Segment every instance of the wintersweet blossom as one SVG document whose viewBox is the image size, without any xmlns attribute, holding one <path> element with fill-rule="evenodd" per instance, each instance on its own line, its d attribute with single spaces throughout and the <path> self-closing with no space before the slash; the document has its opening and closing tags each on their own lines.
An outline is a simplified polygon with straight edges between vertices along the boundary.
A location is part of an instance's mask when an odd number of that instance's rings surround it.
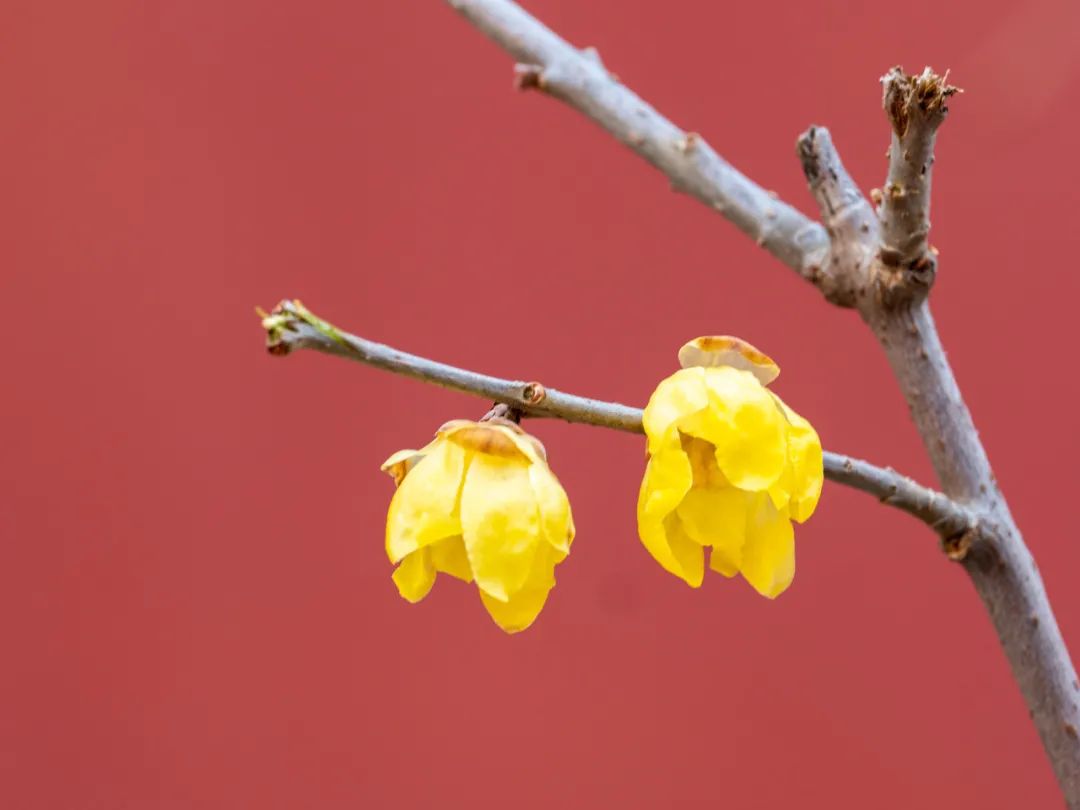
<svg viewBox="0 0 1080 810">
<path fill-rule="evenodd" d="M 426 597 L 440 572 L 468 582 L 476 581 L 482 602 L 496 623 L 508 633 L 520 632 L 534 622 L 555 583 L 554 568 L 568 556 L 575 531 L 567 495 L 549 467 L 543 445 L 512 422 L 496 419 L 484 422 L 452 421 L 441 427 L 433 441 L 421 450 L 401 450 L 382 465 L 398 485 L 387 515 L 386 548 L 391 562 L 398 565 L 392 576 L 402 597 L 414 603 Z"/>
<path fill-rule="evenodd" d="M 649 458 L 638 500 L 638 532 L 645 547 L 664 568 L 696 588 L 703 584 L 705 548 L 711 548 L 708 567 L 730 578 L 739 572 L 760 594 L 773 599 L 789 587 L 795 572 L 794 531 L 790 521 L 804 522 L 814 511 L 824 482 L 821 442 L 812 426 L 766 387 L 780 372 L 775 363 L 748 343 L 733 337 L 701 337 L 685 345 L 678 355 L 683 368 L 660 383 L 645 409 L 643 419 Z"/>
</svg>

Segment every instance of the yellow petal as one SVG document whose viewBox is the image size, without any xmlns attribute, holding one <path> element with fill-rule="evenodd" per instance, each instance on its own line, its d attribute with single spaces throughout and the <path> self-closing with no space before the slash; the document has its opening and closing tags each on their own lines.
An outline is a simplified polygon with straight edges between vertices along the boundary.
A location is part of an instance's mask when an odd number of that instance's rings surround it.
<svg viewBox="0 0 1080 810">
<path fill-rule="evenodd" d="M 720 474 L 715 457 L 715 442 L 727 442 L 732 430 L 731 420 L 727 411 L 714 407 L 711 402 L 709 407 L 692 414 L 685 416 L 678 421 L 678 428 L 681 435 L 684 448 L 688 453 L 692 452 L 691 444 L 696 452 L 692 458 L 695 463 L 695 476 L 699 475 L 704 465 Z M 708 462 L 701 457 L 705 449 L 714 455 L 712 461 Z"/>
<path fill-rule="evenodd" d="M 393 572 L 392 578 L 401 596 L 411 603 L 419 602 L 429 593 L 435 581 L 436 572 L 432 562 L 431 554 L 427 548 L 422 548 L 406 556 Z"/>
<path fill-rule="evenodd" d="M 504 425 L 487 422 L 470 422 L 463 420 L 457 420 L 446 424 L 440 430 L 440 435 L 446 439 L 467 449 L 483 455 L 517 460 L 521 462 L 529 460 L 529 454 L 525 447 L 525 443 L 517 433 L 521 430 L 515 431 Z"/>
<path fill-rule="evenodd" d="M 473 578 L 472 572 L 461 536 L 444 538 L 428 547 L 436 572 L 446 573 L 467 583 L 472 582 Z"/>
<path fill-rule="evenodd" d="M 554 553 L 555 562 L 558 563 L 563 561 L 569 553 L 569 549 L 576 535 L 576 527 L 571 513 L 569 517 L 568 532 L 567 551 L 564 552 L 552 546 L 552 550 Z"/>
<path fill-rule="evenodd" d="M 795 573 L 794 531 L 786 513 L 776 510 L 768 496 L 757 495 L 755 507 L 748 517 L 746 542 L 743 549 L 741 572 L 744 578 L 761 594 L 769 598 L 775 598 L 789 586 Z"/>
<path fill-rule="evenodd" d="M 388 474 L 393 478 L 395 485 L 399 485 L 407 473 L 422 457 L 418 450 L 412 449 L 404 449 L 396 452 L 383 462 L 380 469 Z"/>
<path fill-rule="evenodd" d="M 698 488 L 708 488 L 715 489 L 723 487 L 731 487 L 730 483 L 720 470 L 716 460 L 715 448 L 711 443 L 692 435 L 683 434 L 681 438 L 681 444 L 689 459 L 693 473 L 693 487 Z"/>
<path fill-rule="evenodd" d="M 457 504 L 464 476 L 466 451 L 456 444 L 446 441 L 437 441 L 431 451 L 405 477 L 392 498 L 387 517 L 386 548 L 391 562 L 396 562 L 420 548 L 447 537 L 461 534 L 461 525 L 457 512 Z"/>
<path fill-rule="evenodd" d="M 637 512 L 639 537 L 646 548 L 665 570 L 686 580 L 688 575 L 681 560 L 669 541 L 665 519 L 673 512 L 690 488 L 693 478 L 689 459 L 679 444 L 677 436 L 671 436 L 667 446 L 650 458 L 640 487 Z"/>
<path fill-rule="evenodd" d="M 767 492 L 769 497 L 775 508 L 779 510 L 786 509 L 790 506 L 790 491 L 792 487 L 792 473 L 789 465 L 785 466 L 784 471 L 778 479 L 769 487 Z"/>
<path fill-rule="evenodd" d="M 684 574 L 682 565 L 672 552 L 668 540 L 664 521 L 664 517 L 645 513 L 640 507 L 641 500 L 639 497 L 638 522 L 638 529 L 639 537 L 646 549 L 665 570 L 678 577 L 683 578 Z"/>
<path fill-rule="evenodd" d="M 552 546 L 565 554 L 569 552 L 574 535 L 569 501 L 563 488 L 546 463 L 538 460 L 529 465 L 528 473 L 533 492 L 540 512 L 542 530 L 546 539 Z"/>
<path fill-rule="evenodd" d="M 720 469 L 735 487 L 749 491 L 765 491 L 780 477 L 787 462 L 786 432 L 787 421 L 768 391 L 748 372 L 728 367 L 703 369 L 712 410 L 716 415 L 720 433 L 701 436 L 716 446 L 716 458 Z"/>
<path fill-rule="evenodd" d="M 801 523 L 808 519 L 814 512 L 821 494 L 823 483 L 823 456 L 821 443 L 817 433 L 807 420 L 785 405 L 785 410 L 789 420 L 788 439 L 789 466 L 791 470 L 791 487 L 789 491 L 791 499 L 790 511 L 792 518 Z"/>
<path fill-rule="evenodd" d="M 693 482 L 693 473 L 689 458 L 682 447 L 677 434 L 669 435 L 668 443 L 649 459 L 639 494 L 639 511 L 662 518 L 671 513 L 689 490 Z"/>
<path fill-rule="evenodd" d="M 547 588 L 524 587 L 503 603 L 482 590 L 479 591 L 482 603 L 496 624 L 507 633 L 513 634 L 528 628 L 535 620 L 545 605 L 549 592 Z"/>
<path fill-rule="evenodd" d="M 540 613 L 555 582 L 553 571 L 556 558 L 558 553 L 554 548 L 539 548 L 535 565 L 523 587 L 506 601 L 500 601 L 480 589 L 481 602 L 498 626 L 508 633 L 517 633 L 529 627 Z"/>
<path fill-rule="evenodd" d="M 694 588 L 700 587 L 703 581 L 704 573 L 704 548 L 688 535 L 677 513 L 671 513 L 664 519 L 664 529 L 667 542 L 673 556 L 677 561 L 681 571 L 679 575 L 687 584 Z"/>
<path fill-rule="evenodd" d="M 547 455 L 545 447 L 536 437 L 529 434 L 517 424 L 499 419 L 488 423 L 494 423 L 501 427 L 513 442 L 519 451 L 535 463 L 547 464 Z"/>
<path fill-rule="evenodd" d="M 727 556 L 720 550 L 714 547 L 710 553 L 709 564 L 710 569 L 728 578 L 736 576 L 739 572 L 738 566 L 734 564 L 731 558 Z"/>
<path fill-rule="evenodd" d="M 528 473 L 529 461 L 519 456 L 510 457 L 476 453 L 471 461 L 462 491 L 460 509 L 462 532 L 470 566 L 478 586 L 496 599 L 505 602 L 522 588 L 532 567 L 538 546 L 543 543 L 539 512 Z"/>
<path fill-rule="evenodd" d="M 381 465 L 381 470 L 389 474 L 395 480 L 395 485 L 399 485 L 406 475 L 436 444 L 437 439 L 419 450 L 405 449 L 395 452 Z"/>
<path fill-rule="evenodd" d="M 696 366 L 705 367 L 728 366 L 749 371 L 764 385 L 769 385 L 779 374 L 779 368 L 773 360 L 750 344 L 740 338 L 729 336 L 703 336 L 684 344 L 678 354 L 680 365 L 684 368 Z"/>
<path fill-rule="evenodd" d="M 712 490 L 693 488 L 679 505 L 676 511 L 688 535 L 699 544 L 713 546 L 709 564 L 713 569 L 729 577 L 737 573 L 742 561 L 742 551 L 746 534 L 746 513 L 752 497 L 739 490 L 729 487 Z"/>
<path fill-rule="evenodd" d="M 643 413 L 643 424 L 648 440 L 648 453 L 655 454 L 664 445 L 681 420 L 709 407 L 709 399 L 704 384 L 704 374 L 702 369 L 690 368 L 681 370 L 662 381 L 654 391 Z"/>
</svg>

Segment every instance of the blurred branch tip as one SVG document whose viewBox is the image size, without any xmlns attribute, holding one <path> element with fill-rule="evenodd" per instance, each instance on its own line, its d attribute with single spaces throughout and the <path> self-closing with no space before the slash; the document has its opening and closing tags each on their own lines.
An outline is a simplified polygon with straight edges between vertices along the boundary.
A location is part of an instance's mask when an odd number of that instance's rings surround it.
<svg viewBox="0 0 1080 810">
<path fill-rule="evenodd" d="M 921 519 L 939 533 L 945 554 L 966 571 L 987 612 L 1069 808 L 1080 810 L 1080 686 L 1036 563 L 1000 489 L 939 337 L 928 299 L 938 270 L 938 256 L 928 243 L 935 137 L 948 112 L 947 101 L 960 90 L 929 68 L 914 76 L 894 67 L 882 77 L 882 102 L 889 124 L 889 167 L 882 189 L 868 200 L 846 170 L 826 128 L 812 127 L 798 141 L 798 156 L 821 217 L 809 218 L 740 172 L 701 139 L 681 129 L 607 71 L 593 51 L 575 47 L 511 0 L 446 0 L 453 9 L 518 63 L 515 84 L 521 89 L 539 89 L 590 119 L 668 178 L 670 184 L 719 214 L 818 290 L 831 303 L 855 309 L 881 345 L 939 480 L 940 493 L 892 471 L 834 453 L 824 453 L 825 478 L 862 490 Z M 286 354 L 298 348 L 312 349 L 492 400 L 529 417 L 549 417 L 641 434 L 642 410 L 453 367 L 345 333 L 309 312 L 297 301 L 283 301 L 269 314 L 260 313 L 271 353 Z"/>
</svg>

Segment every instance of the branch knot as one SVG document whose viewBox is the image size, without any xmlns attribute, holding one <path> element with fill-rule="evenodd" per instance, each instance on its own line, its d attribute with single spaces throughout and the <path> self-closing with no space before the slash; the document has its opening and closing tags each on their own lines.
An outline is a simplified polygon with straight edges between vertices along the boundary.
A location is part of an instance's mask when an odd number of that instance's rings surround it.
<svg viewBox="0 0 1080 810">
<path fill-rule="evenodd" d="M 517 90 L 524 91 L 533 89 L 540 90 L 545 90 L 546 85 L 543 66 L 534 64 L 523 64 L 519 63 L 514 66 L 514 85 Z"/>
</svg>

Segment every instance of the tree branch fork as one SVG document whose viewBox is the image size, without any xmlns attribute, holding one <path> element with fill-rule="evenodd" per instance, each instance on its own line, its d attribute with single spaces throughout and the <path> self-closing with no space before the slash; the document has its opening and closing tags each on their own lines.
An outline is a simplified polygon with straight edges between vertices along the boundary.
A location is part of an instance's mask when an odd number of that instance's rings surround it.
<svg viewBox="0 0 1080 810">
<path fill-rule="evenodd" d="M 959 91 L 929 68 L 914 76 L 894 67 L 882 79 L 882 105 L 891 129 L 888 172 L 882 188 L 865 197 L 845 169 L 827 129 L 813 126 L 799 137 L 796 150 L 822 220 L 813 221 L 735 169 L 698 134 L 680 129 L 618 80 L 603 63 L 595 49 L 574 47 L 510 0 L 446 0 L 466 20 L 516 60 L 515 83 L 522 90 L 539 91 L 582 113 L 664 174 L 674 190 L 688 194 L 725 218 L 839 306 L 855 309 L 877 337 L 908 405 L 941 485 L 939 493 L 894 472 L 830 452 L 825 457 L 826 478 L 872 494 L 929 524 L 942 537 L 945 553 L 962 564 L 986 608 L 1070 809 L 1080 810 L 1080 685 L 1037 568 L 1001 493 L 938 336 L 927 299 L 938 272 L 938 253 L 929 243 L 931 182 L 937 133 L 948 112 L 947 101 Z M 490 377 L 407 354 L 339 330 L 288 300 L 262 319 L 273 354 L 310 348 L 504 403 L 526 416 L 556 418 L 641 433 L 640 409 L 579 397 L 535 384 Z"/>
</svg>

